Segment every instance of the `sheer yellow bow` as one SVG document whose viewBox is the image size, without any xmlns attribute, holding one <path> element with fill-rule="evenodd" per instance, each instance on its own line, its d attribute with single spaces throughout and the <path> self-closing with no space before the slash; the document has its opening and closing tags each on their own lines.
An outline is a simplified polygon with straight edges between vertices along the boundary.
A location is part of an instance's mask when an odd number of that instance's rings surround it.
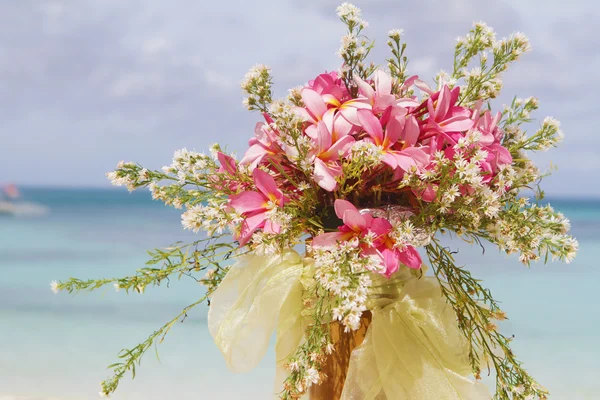
<svg viewBox="0 0 600 400">
<path fill-rule="evenodd" d="M 491 398 L 485 386 L 466 378 L 470 374 L 466 340 L 457 327 L 455 314 L 445 301 L 435 278 L 416 278 L 406 274 L 377 288 L 370 303 L 373 319 L 363 343 L 353 351 L 341 400 L 478 400 Z M 301 342 L 307 322 L 302 317 L 302 273 L 310 269 L 312 260 L 303 258 L 290 248 L 280 255 L 265 257 L 247 254 L 238 259 L 213 295 L 208 316 L 209 329 L 229 368 L 235 372 L 245 372 L 255 367 L 266 352 L 273 331 L 277 331 L 276 351 L 277 369 L 275 393 L 279 392 L 287 375 L 282 366 Z"/>
</svg>

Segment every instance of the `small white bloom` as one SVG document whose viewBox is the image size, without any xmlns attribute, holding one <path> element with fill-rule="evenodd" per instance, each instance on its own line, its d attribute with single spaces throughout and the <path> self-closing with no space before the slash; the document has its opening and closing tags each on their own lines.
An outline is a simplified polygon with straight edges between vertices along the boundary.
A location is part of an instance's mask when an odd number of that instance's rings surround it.
<svg viewBox="0 0 600 400">
<path fill-rule="evenodd" d="M 59 287 L 58 286 L 58 282 L 54 280 L 50 283 L 50 284 L 52 292 L 56 294 L 60 291 Z"/>
<path fill-rule="evenodd" d="M 325 352 L 328 354 L 332 354 L 335 348 L 333 344 L 332 343 L 328 343 L 325 348 Z"/>
<path fill-rule="evenodd" d="M 308 384 L 308 382 L 309 382 L 313 384 L 318 384 L 320 380 L 320 375 L 318 371 L 315 368 L 311 367 L 306 370 L 306 373 L 305 378 Z"/>
<path fill-rule="evenodd" d="M 340 18 L 344 18 L 353 19 L 359 17 L 361 13 L 361 10 L 357 7 L 347 2 L 343 2 L 340 6 L 337 7 L 337 14 Z"/>
<path fill-rule="evenodd" d="M 388 32 L 388 37 L 395 40 L 399 40 L 402 34 L 403 34 L 403 30 L 401 29 L 393 29 Z"/>
</svg>

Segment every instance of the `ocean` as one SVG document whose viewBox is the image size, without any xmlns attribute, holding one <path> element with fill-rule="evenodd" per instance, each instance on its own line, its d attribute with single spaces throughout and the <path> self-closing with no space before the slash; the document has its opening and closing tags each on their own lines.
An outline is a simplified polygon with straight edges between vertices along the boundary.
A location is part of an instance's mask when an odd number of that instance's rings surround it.
<svg viewBox="0 0 600 400">
<path fill-rule="evenodd" d="M 49 206 L 48 215 L 33 218 L 0 216 L 0 400 L 82 400 L 99 398 L 100 381 L 111 375 L 105 367 L 117 361 L 120 349 L 133 347 L 186 306 L 202 296 L 205 289 L 193 280 L 172 281 L 168 287 L 148 287 L 143 295 L 117 292 L 111 287 L 92 293 L 52 294 L 49 282 L 71 277 L 92 278 L 125 276 L 144 266 L 148 249 L 167 246 L 177 241 L 192 241 L 196 236 L 181 227 L 179 212 L 152 201 L 147 193 L 112 189 L 23 189 L 24 199 Z M 573 233 L 580 241 L 580 252 L 572 264 L 553 263 L 522 266 L 516 257 L 505 256 L 490 246 L 482 256 L 480 248 L 457 242 L 450 243 L 458 250 L 457 261 L 468 266 L 501 303 L 510 319 L 500 325 L 503 333 L 515 336 L 513 348 L 518 357 L 541 384 L 551 391 L 551 399 L 600 399 L 600 303 L 597 296 L 600 279 L 600 201 L 556 199 L 550 202 L 571 219 Z M 191 312 L 184 323 L 176 325 L 157 349 L 159 358 L 152 349 L 145 356 L 134 380 L 124 378 L 113 399 L 270 399 L 273 391 L 274 357 L 272 348 L 257 369 L 245 374 L 234 374 L 228 371 L 208 332 L 206 324 L 207 307 L 201 304 Z"/>
</svg>

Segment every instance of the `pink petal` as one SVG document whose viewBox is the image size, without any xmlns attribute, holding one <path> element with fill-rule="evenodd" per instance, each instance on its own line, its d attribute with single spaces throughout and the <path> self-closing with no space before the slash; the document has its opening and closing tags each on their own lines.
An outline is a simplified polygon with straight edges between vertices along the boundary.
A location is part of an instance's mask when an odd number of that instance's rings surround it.
<svg viewBox="0 0 600 400">
<path fill-rule="evenodd" d="M 324 102 L 335 107 L 339 107 L 340 103 L 339 98 L 341 97 L 342 93 L 341 94 L 341 89 L 337 88 L 340 91 L 335 91 L 335 95 L 334 93 L 321 93 Z M 335 87 L 332 89 L 336 89 Z"/>
<path fill-rule="evenodd" d="M 344 157 L 347 155 L 352 145 L 355 141 L 355 137 L 347 135 L 343 137 L 334 144 L 325 152 L 319 155 L 322 160 L 327 161 L 339 160 L 340 156 L 340 151 Z"/>
<path fill-rule="evenodd" d="M 241 230 L 239 234 L 236 239 L 240 242 L 240 246 L 245 245 L 250 239 L 253 233 L 258 229 L 262 228 L 266 221 L 266 215 L 261 212 L 249 217 L 245 218 L 242 224 Z"/>
<path fill-rule="evenodd" d="M 341 242 L 346 241 L 353 237 L 353 232 L 331 232 L 329 233 L 325 233 L 317 236 L 313 238 L 312 245 L 313 247 L 317 247 L 334 246 Z"/>
<path fill-rule="evenodd" d="M 314 162 L 314 167 L 313 178 L 318 185 L 327 191 L 332 192 L 337 186 L 337 182 L 333 173 L 331 166 L 328 166 L 325 162 L 318 158 L 316 158 Z"/>
<path fill-rule="evenodd" d="M 413 107 L 417 107 L 421 104 L 416 101 L 412 99 L 404 98 L 402 98 L 397 100 L 396 104 L 401 107 L 406 108 Z"/>
<path fill-rule="evenodd" d="M 424 149 L 427 147 L 418 147 L 420 148 L 413 147 L 409 147 L 401 151 L 402 154 L 408 155 L 413 158 L 417 166 L 423 167 L 429 164 L 430 156 Z"/>
<path fill-rule="evenodd" d="M 248 165 L 252 163 L 259 158 L 264 157 L 268 153 L 263 146 L 259 144 L 255 144 L 248 148 L 244 156 L 240 162 L 241 165 Z"/>
<path fill-rule="evenodd" d="M 465 131 L 469 129 L 473 126 L 473 122 L 470 118 L 462 116 L 456 116 L 458 117 L 453 117 L 447 120 L 443 121 L 440 125 L 444 132 L 461 132 Z"/>
<path fill-rule="evenodd" d="M 354 107 L 346 107 L 344 108 L 340 108 L 340 113 L 343 118 L 347 120 L 350 124 L 355 125 L 360 125 L 360 123 L 358 120 L 357 113 L 358 109 Z"/>
<path fill-rule="evenodd" d="M 480 138 L 479 144 L 485 146 L 490 145 L 494 143 L 495 139 L 492 133 L 480 130 L 481 136 L 481 140 Z"/>
<path fill-rule="evenodd" d="M 333 133 L 334 125 L 334 119 L 336 110 L 333 108 L 329 108 L 325 113 L 322 118 L 322 120 L 325 124 L 326 127 L 329 132 Z"/>
<path fill-rule="evenodd" d="M 385 235 L 389 233 L 392 229 L 392 225 L 391 224 L 387 219 L 383 218 L 374 218 L 371 222 L 369 229 L 371 231 L 372 231 L 379 236 Z"/>
<path fill-rule="evenodd" d="M 386 268 L 385 275 L 388 278 L 395 272 L 399 269 L 400 260 L 396 251 L 386 248 L 381 251 L 383 262 Z"/>
<path fill-rule="evenodd" d="M 304 121 L 309 122 L 316 123 L 316 120 L 305 108 L 301 107 L 295 107 L 293 111 L 294 111 L 294 114 Z"/>
<path fill-rule="evenodd" d="M 384 147 L 388 147 L 396 143 L 399 139 L 403 131 L 405 122 L 405 118 L 401 117 L 402 118 L 393 118 L 387 123 L 386 128 L 385 134 Z"/>
<path fill-rule="evenodd" d="M 317 92 L 313 90 L 308 88 L 304 88 L 301 92 L 301 96 L 303 100 L 305 106 L 308 110 L 312 116 L 316 120 L 320 119 L 327 110 L 326 105 L 322 98 Z"/>
<path fill-rule="evenodd" d="M 435 107 L 433 101 L 434 100 L 430 97 L 426 102 L 426 106 L 428 111 L 429 117 L 429 122 L 435 121 L 435 116 L 436 112 Z"/>
<path fill-rule="evenodd" d="M 344 214 L 343 220 L 344 224 L 356 232 L 364 232 L 367 228 L 366 221 L 364 217 L 357 211 L 347 210 Z"/>
<path fill-rule="evenodd" d="M 387 108 L 388 107 L 396 105 L 396 99 L 394 95 L 383 95 L 379 96 L 379 94 L 375 99 L 373 106 L 373 110 L 376 112 L 381 112 Z"/>
<path fill-rule="evenodd" d="M 457 101 L 460 95 L 460 86 L 457 86 L 453 88 L 450 93 L 451 94 L 450 99 L 450 104 L 452 105 L 456 104 Z"/>
<path fill-rule="evenodd" d="M 307 136 L 313 139 L 316 139 L 318 136 L 318 130 L 316 122 L 307 126 L 304 131 Z"/>
<path fill-rule="evenodd" d="M 366 97 L 370 100 L 373 101 L 373 100 L 375 96 L 375 92 L 371 85 L 366 82 L 359 77 L 360 76 L 354 75 L 354 79 L 358 87 L 359 91 L 362 95 Z"/>
<path fill-rule="evenodd" d="M 358 109 L 371 109 L 371 106 L 367 99 L 354 99 L 346 102 L 342 104 L 339 108 L 340 113 L 350 124 L 357 126 L 361 123 L 358 121 L 357 112 Z"/>
<path fill-rule="evenodd" d="M 377 70 L 374 74 L 374 79 L 375 87 L 378 96 L 383 95 L 390 95 L 392 87 L 392 82 L 389 76 L 385 72 L 381 70 Z"/>
<path fill-rule="evenodd" d="M 326 125 L 324 121 L 319 121 L 317 125 L 317 136 L 316 141 L 317 153 L 323 153 L 327 151 L 331 147 L 332 143 L 332 139 L 331 134 Z"/>
<path fill-rule="evenodd" d="M 266 123 L 268 124 L 272 124 L 274 121 L 270 115 L 266 112 L 263 112 L 262 114 L 265 119 Z"/>
<path fill-rule="evenodd" d="M 391 153 L 384 153 L 383 160 L 382 158 L 383 163 L 384 163 L 390 167 L 394 170 L 398 167 L 398 162 L 396 156 Z"/>
<path fill-rule="evenodd" d="M 362 110 L 358 110 L 358 119 L 360 124 L 363 128 L 371 137 L 377 145 L 381 145 L 383 142 L 383 133 L 381 125 L 379 119 L 369 110 L 360 109 Z"/>
<path fill-rule="evenodd" d="M 427 83 L 417 78 L 417 79 L 414 80 L 414 85 L 418 88 L 424 92 L 430 94 L 428 95 L 432 95 L 434 92 Z"/>
<path fill-rule="evenodd" d="M 495 129 L 502 116 L 502 113 L 498 111 L 492 120 L 489 126 L 489 128 L 492 132 Z"/>
<path fill-rule="evenodd" d="M 350 134 L 353 128 L 353 125 L 347 121 L 344 117 L 339 114 L 335 117 L 332 133 L 335 137 L 335 141 L 342 137 Z"/>
<path fill-rule="evenodd" d="M 239 194 L 230 197 L 230 204 L 237 212 L 241 214 L 253 212 L 260 210 L 264 210 L 267 200 L 262 194 L 257 192 L 246 191 Z"/>
<path fill-rule="evenodd" d="M 450 98 L 451 94 L 449 89 L 447 85 L 445 85 L 440 92 L 440 95 L 437 101 L 435 114 L 434 117 L 435 120 L 438 121 L 445 117 L 450 107 Z"/>
<path fill-rule="evenodd" d="M 403 139 L 405 143 L 404 146 L 413 146 L 416 144 L 420 134 L 420 131 L 418 123 L 415 117 L 411 115 L 405 122 L 404 131 L 404 135 Z"/>
<path fill-rule="evenodd" d="M 389 106 L 384 110 L 379 118 L 380 119 L 380 123 L 382 126 L 383 127 L 387 126 L 387 125 L 392 117 L 392 106 Z"/>
<path fill-rule="evenodd" d="M 231 157 L 222 153 L 223 152 L 217 152 L 217 157 L 220 163 L 224 170 L 230 174 L 236 174 L 237 168 L 235 160 Z"/>
<path fill-rule="evenodd" d="M 412 269 L 417 269 L 421 268 L 422 262 L 421 256 L 413 246 L 407 246 L 404 251 L 398 253 L 398 257 L 401 263 Z"/>
<path fill-rule="evenodd" d="M 496 143 L 492 145 L 487 148 L 494 153 L 495 153 L 496 157 L 496 163 L 497 165 L 508 164 L 512 163 L 512 157 L 510 153 L 506 148 L 501 145 L 497 143 Z"/>
<path fill-rule="evenodd" d="M 346 200 L 340 199 L 336 199 L 334 203 L 334 207 L 336 214 L 337 215 L 339 219 L 343 219 L 344 215 L 344 213 L 348 210 L 350 210 L 358 212 L 357 208 L 350 202 Z"/>
<path fill-rule="evenodd" d="M 264 233 L 269 233 L 276 234 L 280 233 L 281 229 L 280 225 L 268 219 L 267 219 L 263 228 Z"/>
<path fill-rule="evenodd" d="M 254 182 L 256 186 L 267 198 L 274 197 L 279 199 L 282 197 L 282 193 L 279 190 L 273 177 L 266 172 L 257 168 L 253 170 L 253 176 Z"/>
<path fill-rule="evenodd" d="M 372 222 L 374 219 L 370 213 L 368 212 L 361 212 L 361 214 L 365 220 L 367 228 L 369 228 L 370 227 Z"/>
<path fill-rule="evenodd" d="M 416 165 L 416 162 L 412 156 L 404 151 L 402 151 L 394 154 L 396 158 L 398 168 L 404 171 L 408 171 L 411 167 Z"/>
<path fill-rule="evenodd" d="M 434 189 L 434 185 L 432 184 L 430 185 L 429 185 L 423 190 L 418 191 L 413 189 L 413 192 L 416 196 L 421 197 L 422 200 L 426 202 L 432 202 L 436 197 L 437 193 Z"/>
<path fill-rule="evenodd" d="M 414 75 L 406 79 L 404 83 L 403 84 L 403 88 L 408 88 L 414 84 L 418 79 L 418 75 Z"/>
<path fill-rule="evenodd" d="M 292 145 L 288 145 L 286 144 L 283 149 L 285 154 L 291 159 L 295 158 L 299 156 L 299 152 L 296 146 Z"/>
</svg>

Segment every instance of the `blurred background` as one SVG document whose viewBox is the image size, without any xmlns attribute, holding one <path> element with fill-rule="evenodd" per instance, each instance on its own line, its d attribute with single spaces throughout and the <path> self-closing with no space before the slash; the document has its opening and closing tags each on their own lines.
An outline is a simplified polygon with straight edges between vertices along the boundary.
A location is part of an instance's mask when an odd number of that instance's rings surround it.
<svg viewBox="0 0 600 400">
<path fill-rule="evenodd" d="M 48 282 L 73 277 L 94 278 L 132 274 L 148 259 L 144 250 L 194 238 L 180 227 L 179 212 L 152 202 L 148 194 L 111 188 L 104 175 L 121 160 L 136 161 L 151 169 L 169 164 L 174 150 L 184 147 L 204 152 L 214 141 L 241 155 L 260 115 L 244 111 L 239 83 L 249 67 L 259 62 L 271 66 L 278 96 L 324 72 L 340 67 L 336 54 L 344 28 L 334 12 L 340 2 L 328 0 L 268 0 L 215 2 L 202 1 L 114 0 L 0 0 L 0 188 L 0 387 L 0 399 L 98 399 L 99 382 L 111 373 L 104 368 L 115 361 L 120 349 L 134 346 L 204 292 L 195 282 L 173 282 L 170 288 L 148 289 L 144 295 L 126 295 L 110 289 L 93 294 L 53 295 Z M 410 73 L 429 81 L 441 69 L 451 69 L 455 38 L 466 34 L 473 21 L 483 20 L 496 29 L 499 38 L 519 30 L 529 35 L 533 49 L 505 74 L 505 87 L 495 106 L 499 107 L 514 97 L 539 96 L 541 107 L 532 130 L 547 114 L 561 120 L 566 139 L 559 148 L 533 157 L 544 171 L 555 164 L 561 167 L 543 182 L 550 202 L 572 220 L 573 232 L 582 247 L 574 263 L 526 266 L 489 248 L 484 258 L 479 249 L 455 242 L 460 251 L 458 261 L 470 266 L 502 303 L 510 319 L 501 326 L 505 334 L 515 334 L 514 350 L 536 378 L 553 392 L 553 399 L 600 399 L 600 345 L 597 340 L 600 312 L 594 293 L 600 276 L 596 264 L 600 254 L 600 137 L 596 131 L 599 56 L 600 5 L 586 1 L 510 0 L 487 2 L 473 0 L 403 2 L 388 0 L 355 1 L 371 24 L 365 33 L 377 43 L 372 59 L 384 63 L 386 34 L 390 28 L 404 28 Z M 159 345 L 160 361 L 149 351 L 134 382 L 125 378 L 114 399 L 265 399 L 271 396 L 274 373 L 272 351 L 253 372 L 237 376 L 228 371 L 206 328 L 206 307 L 200 306 Z"/>
</svg>

